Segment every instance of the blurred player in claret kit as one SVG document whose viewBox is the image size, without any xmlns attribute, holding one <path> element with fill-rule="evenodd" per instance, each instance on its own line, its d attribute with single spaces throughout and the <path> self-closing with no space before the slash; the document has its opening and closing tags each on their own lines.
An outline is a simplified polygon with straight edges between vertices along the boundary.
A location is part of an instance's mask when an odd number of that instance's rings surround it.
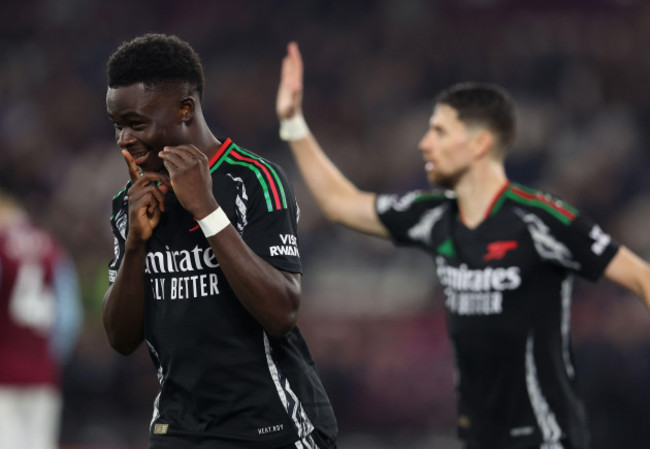
<svg viewBox="0 0 650 449">
<path fill-rule="evenodd" d="M 68 359 L 75 345 L 81 321 L 81 309 L 75 268 L 70 258 L 50 234 L 31 223 L 25 210 L 10 196 L 0 191 L 0 448 L 23 449 L 51 449 L 58 448 L 62 403 L 60 388 L 60 376 L 63 363 Z"/>
<path fill-rule="evenodd" d="M 227 139 L 215 138 L 202 114 L 203 70 L 198 56 L 188 43 L 174 36 L 147 34 L 122 44 L 108 60 L 107 111 L 131 179 L 113 200 L 114 257 L 109 266 L 109 287 L 104 298 L 103 321 L 110 344 L 121 354 L 131 354 L 145 341 L 161 383 L 150 425 L 150 448 L 269 448 L 334 448 L 337 431 L 334 415 L 306 344 L 296 325 L 301 296 L 301 266 L 297 238 L 298 207 L 291 187 L 280 167 Z"/>
<path fill-rule="evenodd" d="M 400 195 L 382 195 L 358 190 L 327 157 L 309 130 L 302 114 L 303 64 L 297 44 L 291 42 L 283 62 L 277 104 L 281 139 L 288 141 L 306 184 L 328 218 L 360 232 L 394 240 L 396 244 L 421 248 L 434 258 L 436 274 L 444 291 L 447 322 L 457 367 L 458 429 L 466 449 L 588 449 L 589 435 L 584 409 L 575 391 L 575 373 L 572 358 L 569 329 L 572 277 L 576 274 L 593 281 L 603 276 L 635 293 L 650 304 L 650 266 L 626 248 L 617 244 L 596 224 L 569 205 L 545 193 L 513 183 L 505 175 L 504 160 L 515 135 L 514 105 L 506 92 L 498 86 L 481 83 L 463 83 L 452 86 L 438 95 L 428 128 L 419 144 L 427 179 L 444 190 L 416 191 Z"/>
</svg>

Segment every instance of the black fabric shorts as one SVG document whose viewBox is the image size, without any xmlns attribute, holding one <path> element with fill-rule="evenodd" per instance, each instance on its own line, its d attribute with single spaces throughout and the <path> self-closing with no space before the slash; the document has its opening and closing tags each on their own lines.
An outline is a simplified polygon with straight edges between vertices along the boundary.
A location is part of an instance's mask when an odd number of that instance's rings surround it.
<svg viewBox="0 0 650 449">
<path fill-rule="evenodd" d="M 527 446 L 519 448 L 517 449 L 551 449 L 552 446 L 542 444 L 540 445 L 535 445 Z M 573 449 L 573 446 L 567 441 L 560 441 L 558 448 L 565 449 Z M 465 446 L 462 448 L 466 449 L 469 449 L 469 446 Z"/>
<path fill-rule="evenodd" d="M 316 449 L 337 449 L 336 442 L 331 439 L 327 436 L 317 431 L 315 431 L 310 435 L 317 447 Z M 296 449 L 300 446 L 296 443 L 278 449 Z M 302 446 L 307 449 L 304 445 Z"/>
</svg>

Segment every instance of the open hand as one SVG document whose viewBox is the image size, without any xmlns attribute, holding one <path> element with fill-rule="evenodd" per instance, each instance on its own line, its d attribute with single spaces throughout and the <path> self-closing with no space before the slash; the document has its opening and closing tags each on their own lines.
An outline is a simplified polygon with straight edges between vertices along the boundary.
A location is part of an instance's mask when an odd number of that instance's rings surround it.
<svg viewBox="0 0 650 449">
<path fill-rule="evenodd" d="M 279 119 L 288 119 L 302 112 L 303 80 L 303 63 L 297 42 L 290 42 L 287 46 L 287 54 L 283 59 L 282 64 L 281 77 L 276 102 L 276 111 Z"/>
</svg>

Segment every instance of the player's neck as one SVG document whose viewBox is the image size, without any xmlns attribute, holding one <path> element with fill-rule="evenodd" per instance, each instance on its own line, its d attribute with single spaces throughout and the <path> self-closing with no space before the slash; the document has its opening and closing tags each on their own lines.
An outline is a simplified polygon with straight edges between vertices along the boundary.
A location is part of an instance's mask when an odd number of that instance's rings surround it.
<svg viewBox="0 0 650 449">
<path fill-rule="evenodd" d="M 457 195 L 458 206 L 460 215 L 463 222 L 468 228 L 473 229 L 479 226 L 486 218 L 497 196 L 502 192 L 504 187 L 508 182 L 503 164 L 496 161 L 491 161 L 479 169 L 468 172 L 458 183 L 454 189 Z"/>
<path fill-rule="evenodd" d="M 197 117 L 198 122 L 192 143 L 210 159 L 217 152 L 221 145 L 221 143 L 213 134 L 205 121 L 204 117 L 201 115 Z"/>
</svg>

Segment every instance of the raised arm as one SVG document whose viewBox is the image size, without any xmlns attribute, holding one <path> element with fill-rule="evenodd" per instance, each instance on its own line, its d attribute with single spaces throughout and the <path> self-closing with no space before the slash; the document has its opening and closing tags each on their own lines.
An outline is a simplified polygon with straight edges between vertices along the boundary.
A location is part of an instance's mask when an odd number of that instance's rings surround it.
<svg viewBox="0 0 650 449">
<path fill-rule="evenodd" d="M 281 137 L 288 142 L 304 180 L 326 217 L 331 220 L 361 232 L 382 237 L 388 237 L 388 232 L 379 219 L 374 207 L 376 194 L 362 191 L 349 181 L 325 154 L 316 140 L 307 127 L 302 114 L 303 74 L 303 63 L 297 43 L 292 42 L 288 44 L 287 53 L 282 63 L 282 69 L 276 104 L 276 111 L 281 122 Z"/>
<path fill-rule="evenodd" d="M 625 247 L 621 247 L 607 267 L 604 274 L 606 278 L 628 289 L 644 300 L 646 306 L 650 308 L 650 265 Z"/>
</svg>

